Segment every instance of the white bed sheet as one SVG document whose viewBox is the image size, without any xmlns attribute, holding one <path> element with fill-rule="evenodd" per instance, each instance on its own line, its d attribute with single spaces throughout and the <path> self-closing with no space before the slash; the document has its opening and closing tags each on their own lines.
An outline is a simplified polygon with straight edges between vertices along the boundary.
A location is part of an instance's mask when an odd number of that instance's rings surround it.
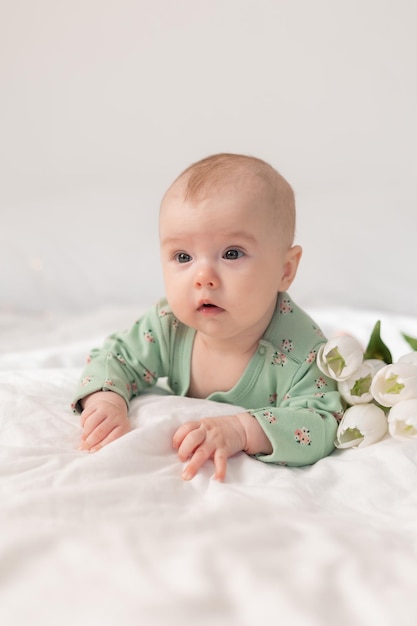
<svg viewBox="0 0 417 626">
<path fill-rule="evenodd" d="M 86 353 L 103 335 L 135 319 L 131 310 L 115 310 L 88 316 L 39 320 L 11 316 L 0 319 L 2 329 L 0 363 L 0 614 L 2 625 L 121 626 L 209 625 L 248 626 L 266 622 L 307 626 L 347 625 L 414 626 L 417 606 L 417 442 L 386 439 L 365 449 L 338 451 L 311 467 L 290 469 L 263 464 L 243 454 L 230 459 L 225 483 L 212 480 L 213 466 L 209 462 L 192 482 L 183 482 L 180 477 L 182 466 L 171 447 L 171 436 L 181 422 L 200 416 L 222 414 L 225 405 L 152 393 L 135 400 L 131 407 L 132 432 L 93 455 L 76 451 L 81 430 L 68 405 Z M 374 311 L 313 311 L 329 336 L 342 328 L 365 340 L 376 318 Z M 417 335 L 417 319 L 382 315 L 384 337 L 396 356 L 407 350 L 398 330 Z"/>
</svg>

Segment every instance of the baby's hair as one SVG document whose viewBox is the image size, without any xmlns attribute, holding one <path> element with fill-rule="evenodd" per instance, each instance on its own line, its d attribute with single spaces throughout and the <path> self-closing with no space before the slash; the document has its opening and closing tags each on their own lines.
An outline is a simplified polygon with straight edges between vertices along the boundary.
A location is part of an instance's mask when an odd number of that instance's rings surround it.
<svg viewBox="0 0 417 626">
<path fill-rule="evenodd" d="M 170 188 L 171 189 L 179 183 L 184 185 L 184 200 L 195 200 L 211 190 L 219 188 L 232 180 L 238 184 L 240 179 L 244 180 L 251 176 L 259 179 L 264 185 L 267 192 L 282 235 L 289 247 L 293 243 L 295 228 L 295 203 L 294 192 L 289 184 L 270 164 L 256 157 L 238 154 L 226 153 L 219 153 L 205 158 L 194 163 L 188 167 L 179 175 Z"/>
</svg>

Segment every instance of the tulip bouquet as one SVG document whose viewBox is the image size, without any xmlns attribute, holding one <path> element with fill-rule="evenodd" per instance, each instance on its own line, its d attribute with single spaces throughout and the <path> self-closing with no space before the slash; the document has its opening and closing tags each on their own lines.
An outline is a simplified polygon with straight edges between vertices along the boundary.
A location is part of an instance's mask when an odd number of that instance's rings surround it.
<svg viewBox="0 0 417 626">
<path fill-rule="evenodd" d="M 403 336 L 413 351 L 406 354 L 393 363 L 390 351 L 381 338 L 379 320 L 373 330 L 367 348 L 364 350 L 356 339 L 350 336 L 340 336 L 332 339 L 321 346 L 317 354 L 317 365 L 324 374 L 338 382 L 338 389 L 347 407 L 339 424 L 335 444 L 337 448 L 363 447 L 380 440 L 387 432 L 395 438 L 417 438 L 417 340 L 403 333 Z"/>
</svg>

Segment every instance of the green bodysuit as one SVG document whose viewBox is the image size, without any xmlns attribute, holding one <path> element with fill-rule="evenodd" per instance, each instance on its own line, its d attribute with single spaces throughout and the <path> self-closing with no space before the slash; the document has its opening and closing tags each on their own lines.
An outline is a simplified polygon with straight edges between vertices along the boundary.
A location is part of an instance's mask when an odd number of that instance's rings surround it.
<svg viewBox="0 0 417 626">
<path fill-rule="evenodd" d="M 332 452 L 338 422 L 342 415 L 342 403 L 334 381 L 323 375 L 316 365 L 317 350 L 326 339 L 312 319 L 293 302 L 286 292 L 278 295 L 275 313 L 241 378 L 231 390 L 211 393 L 207 399 L 244 407 L 258 422 L 271 442 L 274 451 L 268 455 L 255 455 L 259 460 L 283 465 L 298 466 L 311 464 Z M 128 404 L 131 399 L 156 384 L 159 378 L 165 377 L 174 395 L 186 396 L 189 387 L 191 357 L 195 331 L 177 320 L 165 299 L 163 299 L 136 322 L 130 330 L 111 335 L 100 349 L 92 350 L 82 377 L 72 407 L 75 413 L 81 411 L 79 400 L 98 390 L 111 390 L 121 395 Z"/>
</svg>

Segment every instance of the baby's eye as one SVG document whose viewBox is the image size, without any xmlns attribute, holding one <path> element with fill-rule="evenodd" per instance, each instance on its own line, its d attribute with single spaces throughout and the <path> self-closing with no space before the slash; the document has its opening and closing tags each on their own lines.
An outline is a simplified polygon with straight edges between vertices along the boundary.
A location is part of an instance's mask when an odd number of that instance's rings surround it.
<svg viewBox="0 0 417 626">
<path fill-rule="evenodd" d="M 189 254 L 182 252 L 178 253 L 177 253 L 174 258 L 178 263 L 187 263 L 191 261 L 191 257 Z"/>
<path fill-rule="evenodd" d="M 224 258 L 228 260 L 235 260 L 244 256 L 244 252 L 238 249 L 229 249 L 224 253 L 223 258 Z"/>
</svg>

